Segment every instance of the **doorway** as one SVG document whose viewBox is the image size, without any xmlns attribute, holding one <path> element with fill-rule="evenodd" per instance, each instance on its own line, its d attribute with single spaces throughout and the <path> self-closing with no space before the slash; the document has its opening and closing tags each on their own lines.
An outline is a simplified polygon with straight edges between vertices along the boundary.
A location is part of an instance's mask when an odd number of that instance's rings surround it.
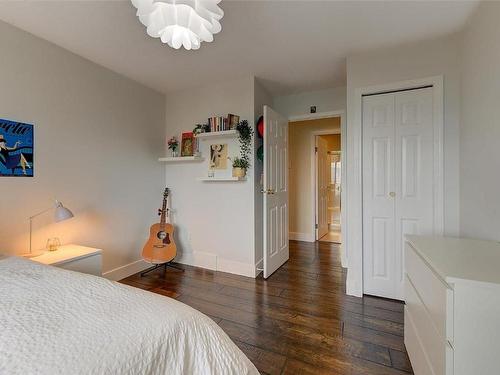
<svg viewBox="0 0 500 375">
<path fill-rule="evenodd" d="M 316 240 L 323 242 L 329 242 L 338 244 L 342 244 L 341 237 L 341 185 L 342 181 L 341 176 L 342 167 L 341 134 L 316 135 L 316 145 L 315 149 L 316 159 L 316 186 L 315 190 L 316 194 Z"/>
<path fill-rule="evenodd" d="M 343 170 L 342 165 L 342 149 L 343 139 L 342 135 L 343 119 L 343 113 L 339 111 L 320 118 L 289 120 L 289 137 L 290 151 L 289 163 L 290 235 L 290 239 L 299 241 L 312 242 L 319 241 L 340 244 L 342 236 L 341 216 L 345 214 L 341 212 L 342 192 L 341 186 Z M 342 246 L 337 246 L 344 266 L 346 264 Z"/>
</svg>

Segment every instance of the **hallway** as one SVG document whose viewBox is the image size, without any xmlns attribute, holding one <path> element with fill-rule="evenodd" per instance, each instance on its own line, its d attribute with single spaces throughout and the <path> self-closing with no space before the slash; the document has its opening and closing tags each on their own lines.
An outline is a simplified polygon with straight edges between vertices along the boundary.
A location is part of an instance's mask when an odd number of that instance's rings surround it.
<svg viewBox="0 0 500 375">
<path fill-rule="evenodd" d="M 184 272 L 169 269 L 166 275 L 159 271 L 143 278 L 136 274 L 120 282 L 174 298 L 199 310 L 212 318 L 227 333 L 263 374 L 273 375 L 278 374 L 378 375 L 407 374 L 411 372 L 403 341 L 403 305 L 398 302 L 371 297 L 358 298 L 345 295 L 345 271 L 340 266 L 339 245 L 325 242 L 310 243 L 290 241 L 290 260 L 267 280 L 260 278 L 254 279 L 182 265 Z"/>
</svg>

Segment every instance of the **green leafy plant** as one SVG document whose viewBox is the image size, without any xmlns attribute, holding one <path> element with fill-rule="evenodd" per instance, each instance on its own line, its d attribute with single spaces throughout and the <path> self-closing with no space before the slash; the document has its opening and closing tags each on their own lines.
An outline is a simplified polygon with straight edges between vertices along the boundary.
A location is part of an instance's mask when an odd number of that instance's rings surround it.
<svg viewBox="0 0 500 375">
<path fill-rule="evenodd" d="M 250 161 L 250 157 L 252 152 L 252 143 L 253 129 L 249 125 L 247 120 L 243 120 L 237 124 L 236 129 L 239 133 L 240 153 L 240 158 L 233 158 L 233 167 L 237 167 L 242 168 L 248 169 L 251 165 Z M 235 165 L 236 160 L 238 165 L 236 166 Z"/>
<path fill-rule="evenodd" d="M 249 163 L 245 160 L 241 158 L 237 157 L 233 158 L 234 159 L 229 158 L 232 162 L 232 167 L 235 168 L 241 168 L 246 169 L 249 167 Z"/>
<path fill-rule="evenodd" d="M 203 133 L 210 132 L 210 128 L 208 124 L 196 124 L 195 128 L 193 130 L 193 134 L 197 135 L 198 134 Z"/>
</svg>

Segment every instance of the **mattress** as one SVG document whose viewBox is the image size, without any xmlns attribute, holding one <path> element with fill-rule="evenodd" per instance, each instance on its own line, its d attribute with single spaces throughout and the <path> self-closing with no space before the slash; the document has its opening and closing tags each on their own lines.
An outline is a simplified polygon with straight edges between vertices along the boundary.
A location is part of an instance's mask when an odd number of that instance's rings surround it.
<svg viewBox="0 0 500 375">
<path fill-rule="evenodd" d="M 0 260 L 0 374 L 215 374 L 258 375 L 256 368 L 220 328 L 216 323 L 206 316 L 188 306 L 173 299 L 110 281 L 102 278 L 43 265 L 23 258 L 7 257 Z"/>
</svg>

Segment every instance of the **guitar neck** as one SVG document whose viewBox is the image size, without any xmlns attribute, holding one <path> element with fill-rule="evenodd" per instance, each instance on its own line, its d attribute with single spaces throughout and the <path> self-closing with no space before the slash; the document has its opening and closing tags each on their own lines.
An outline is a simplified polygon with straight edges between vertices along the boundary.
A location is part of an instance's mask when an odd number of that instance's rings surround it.
<svg viewBox="0 0 500 375">
<path fill-rule="evenodd" d="M 168 214 L 167 201 L 168 197 L 164 197 L 162 207 L 160 223 L 161 224 L 163 225 L 167 223 L 166 222 Z"/>
</svg>

